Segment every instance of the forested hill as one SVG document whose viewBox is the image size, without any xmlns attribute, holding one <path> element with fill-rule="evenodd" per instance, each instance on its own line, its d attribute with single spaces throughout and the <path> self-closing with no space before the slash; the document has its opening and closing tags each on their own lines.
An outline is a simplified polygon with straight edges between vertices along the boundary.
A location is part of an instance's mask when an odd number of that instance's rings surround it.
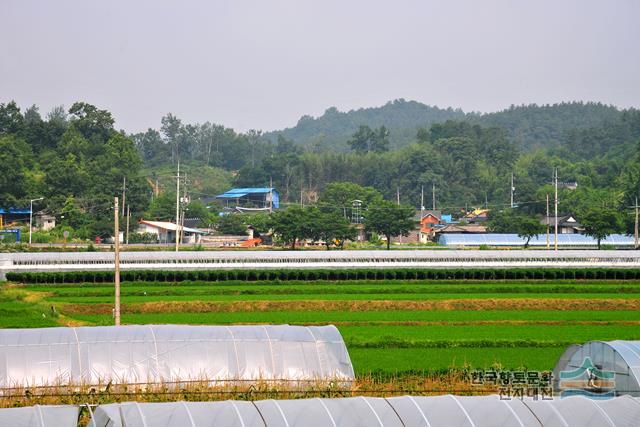
<svg viewBox="0 0 640 427">
<path fill-rule="evenodd" d="M 505 128 L 518 146 L 526 150 L 554 146 L 562 142 L 569 131 L 599 127 L 606 123 L 614 122 L 620 118 L 622 112 L 615 107 L 597 103 L 589 103 L 575 102 L 550 105 L 531 105 L 513 106 L 500 112 L 483 114 L 473 113 L 465 113 L 459 109 L 443 109 L 413 101 L 399 99 L 379 107 L 340 112 L 334 107 L 327 109 L 323 115 L 317 118 L 303 116 L 294 127 L 265 134 L 268 139 L 275 141 L 279 134 L 304 146 L 342 151 L 348 150 L 347 140 L 357 131 L 360 125 L 367 125 L 373 129 L 384 125 L 389 131 L 390 148 L 394 149 L 406 146 L 415 141 L 418 128 L 428 128 L 434 123 L 440 123 L 450 119 L 468 121 L 475 124 L 490 126 L 499 126 Z"/>
<path fill-rule="evenodd" d="M 348 150 L 347 141 L 360 125 L 367 125 L 373 128 L 384 126 L 389 130 L 389 140 L 391 149 L 402 147 L 415 140 L 416 132 L 419 127 L 429 127 L 434 123 L 444 122 L 448 120 L 459 120 L 465 118 L 465 114 L 462 110 L 446 109 L 430 106 L 414 101 L 407 101 L 400 99 L 388 103 L 381 107 L 363 108 L 346 112 L 340 112 L 334 107 L 328 108 L 322 116 L 316 118 L 306 115 L 301 117 L 295 127 L 268 133 L 264 136 L 275 142 L 279 134 L 304 146 L 314 146 L 318 148 L 342 151 Z"/>
</svg>

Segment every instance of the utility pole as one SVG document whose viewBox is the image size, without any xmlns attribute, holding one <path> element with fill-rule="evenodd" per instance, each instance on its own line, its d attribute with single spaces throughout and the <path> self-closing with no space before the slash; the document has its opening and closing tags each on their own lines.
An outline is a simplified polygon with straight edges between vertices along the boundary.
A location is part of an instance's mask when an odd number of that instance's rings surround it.
<svg viewBox="0 0 640 427">
<path fill-rule="evenodd" d="M 514 194 L 515 190 L 514 183 L 514 175 L 515 174 L 511 173 L 511 185 L 510 196 L 511 194 L 510 201 L 510 207 L 513 208 L 514 208 Z"/>
<path fill-rule="evenodd" d="M 33 214 L 32 216 L 33 210 L 33 202 L 35 201 L 39 201 L 45 199 L 42 197 L 39 198 L 30 200 L 30 207 L 29 226 L 29 245 L 33 244 L 32 243 L 32 220 Z"/>
<path fill-rule="evenodd" d="M 178 161 L 178 166 L 176 180 L 176 221 L 175 244 L 175 251 L 178 252 L 179 250 L 179 238 L 180 204 L 180 165 Z"/>
<path fill-rule="evenodd" d="M 300 204 L 301 208 L 304 208 L 303 195 L 303 188 L 301 185 L 300 194 Z"/>
<path fill-rule="evenodd" d="M 638 203 L 638 199 L 636 196 L 635 201 L 635 205 L 630 207 L 635 209 L 634 235 L 634 247 L 636 250 L 640 249 L 639 240 L 639 209 L 640 207 Z"/>
<path fill-rule="evenodd" d="M 549 217 L 549 194 L 546 194 L 546 217 L 545 221 L 546 225 L 546 249 L 549 250 L 550 248 L 550 238 L 549 234 L 550 230 Z"/>
<path fill-rule="evenodd" d="M 119 216 L 118 197 L 116 196 L 114 200 L 114 220 L 115 242 L 114 249 L 115 247 L 115 258 L 114 262 L 115 270 L 114 274 L 115 290 L 115 306 L 114 311 L 115 325 L 118 326 L 120 325 L 120 267 L 119 222 Z"/>
<path fill-rule="evenodd" d="M 558 249 L 558 171 L 556 166 L 554 173 L 554 186 L 555 190 L 554 205 L 554 249 L 556 252 Z"/>
<path fill-rule="evenodd" d="M 184 241 L 184 221 L 186 213 L 187 208 L 186 207 L 189 202 L 187 188 L 189 181 L 186 172 L 183 179 L 183 196 L 180 200 L 180 225 L 179 242 L 181 245 Z"/>
<path fill-rule="evenodd" d="M 400 205 L 400 190 L 398 185 L 397 190 L 397 205 Z"/>
<path fill-rule="evenodd" d="M 122 215 L 124 218 L 125 213 L 126 195 L 126 177 L 127 176 L 123 177 L 123 187 L 122 206 Z"/>
<path fill-rule="evenodd" d="M 269 192 L 269 213 L 271 214 L 273 211 L 273 183 L 272 178 L 270 175 Z"/>
<path fill-rule="evenodd" d="M 432 210 L 435 211 L 436 207 L 436 202 L 435 183 L 436 182 L 432 183 Z"/>
<path fill-rule="evenodd" d="M 130 217 L 130 207 L 131 206 L 127 205 L 127 213 L 126 232 L 126 237 L 125 242 L 128 246 L 129 242 L 129 235 Z"/>
<path fill-rule="evenodd" d="M 423 226 L 422 222 L 424 217 L 424 212 L 425 208 L 424 203 L 424 186 L 421 186 L 421 191 L 420 212 L 420 231 L 418 234 L 417 239 L 418 243 L 420 243 L 422 239 L 422 230 Z"/>
</svg>

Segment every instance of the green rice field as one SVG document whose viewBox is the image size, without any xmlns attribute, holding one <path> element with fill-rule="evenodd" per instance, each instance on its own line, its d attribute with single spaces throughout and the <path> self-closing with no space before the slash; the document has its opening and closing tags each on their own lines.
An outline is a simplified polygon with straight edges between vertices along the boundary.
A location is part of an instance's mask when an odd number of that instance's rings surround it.
<svg viewBox="0 0 640 427">
<path fill-rule="evenodd" d="M 551 369 L 567 345 L 593 340 L 640 339 L 640 281 L 559 280 L 555 281 L 421 281 L 417 280 L 359 281 L 325 281 L 303 282 L 255 281 L 153 283 L 145 282 L 124 282 L 122 286 L 123 324 L 284 324 L 308 325 L 335 324 L 341 331 L 358 374 L 404 374 L 422 372 L 444 372 L 452 368 Z M 17 285 L 8 283 L 0 291 L 0 327 L 38 327 L 62 325 L 112 325 L 113 284 L 80 284 Z"/>
</svg>

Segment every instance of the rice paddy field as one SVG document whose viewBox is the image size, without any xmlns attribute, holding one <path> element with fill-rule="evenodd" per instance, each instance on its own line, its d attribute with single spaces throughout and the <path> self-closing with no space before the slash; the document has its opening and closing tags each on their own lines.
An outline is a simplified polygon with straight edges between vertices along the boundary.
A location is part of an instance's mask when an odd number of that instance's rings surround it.
<svg viewBox="0 0 640 427">
<path fill-rule="evenodd" d="M 511 369 L 550 370 L 568 345 L 593 340 L 640 339 L 640 281 L 481 281 L 389 281 L 242 282 L 182 282 L 174 283 L 126 282 L 122 283 L 123 323 L 132 324 L 295 324 L 306 325 L 331 323 L 339 328 L 347 344 L 356 372 L 360 376 L 400 376 L 421 373 L 436 375 L 457 370 L 496 368 Z M 0 327 L 38 327 L 64 325 L 112 325 L 113 284 L 59 284 L 21 285 L 6 283 L 0 292 Z"/>
</svg>

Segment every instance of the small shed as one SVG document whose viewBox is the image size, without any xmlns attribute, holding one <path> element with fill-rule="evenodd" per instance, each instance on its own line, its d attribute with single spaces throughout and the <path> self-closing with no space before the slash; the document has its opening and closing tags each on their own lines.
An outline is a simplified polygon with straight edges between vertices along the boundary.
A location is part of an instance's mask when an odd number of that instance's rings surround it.
<svg viewBox="0 0 640 427">
<path fill-rule="evenodd" d="M 596 393 L 605 393 L 612 392 L 616 395 L 631 395 L 640 398 L 640 341 L 629 341 L 618 340 L 614 341 L 593 341 L 580 345 L 571 345 L 560 358 L 553 371 L 554 379 L 554 388 L 558 391 L 570 389 L 580 389 Z"/>
<path fill-rule="evenodd" d="M 37 212 L 34 216 L 35 227 L 40 230 L 47 231 L 55 228 L 56 224 L 56 220 L 55 216 L 42 212 Z"/>
</svg>

